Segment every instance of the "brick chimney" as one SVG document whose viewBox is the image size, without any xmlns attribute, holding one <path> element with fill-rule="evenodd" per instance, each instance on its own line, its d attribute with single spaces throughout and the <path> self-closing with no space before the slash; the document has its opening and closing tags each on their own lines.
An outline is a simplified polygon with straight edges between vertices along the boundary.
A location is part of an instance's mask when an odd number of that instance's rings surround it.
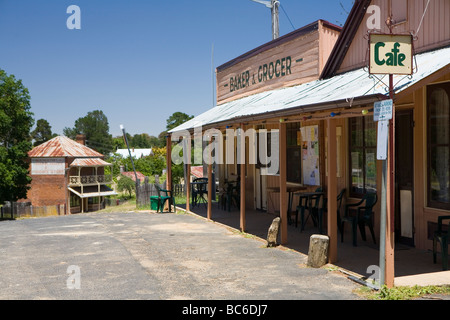
<svg viewBox="0 0 450 320">
<path fill-rule="evenodd" d="M 86 137 L 84 134 L 80 134 L 76 135 L 76 142 L 81 144 L 84 145 L 85 145 Z"/>
</svg>

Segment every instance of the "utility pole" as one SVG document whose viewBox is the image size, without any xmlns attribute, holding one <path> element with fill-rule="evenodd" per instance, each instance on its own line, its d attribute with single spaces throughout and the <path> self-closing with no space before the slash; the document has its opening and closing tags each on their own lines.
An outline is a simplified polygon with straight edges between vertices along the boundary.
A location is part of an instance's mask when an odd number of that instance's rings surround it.
<svg viewBox="0 0 450 320">
<path fill-rule="evenodd" d="M 271 9 L 272 25 L 272 40 L 277 39 L 279 36 L 279 8 L 280 2 L 277 0 L 269 0 L 271 1 L 265 0 L 252 0 L 252 1 L 263 4 L 267 7 Z"/>
<path fill-rule="evenodd" d="M 134 173 L 135 174 L 136 184 L 138 181 L 137 174 L 135 168 L 133 158 L 131 154 L 131 153 L 128 142 L 124 126 L 122 125 L 120 125 L 120 129 L 122 130 L 123 134 L 126 144 L 127 148 L 129 152 L 130 159 L 132 164 Z"/>
<path fill-rule="evenodd" d="M 275 0 L 271 0 L 271 4 L 272 24 L 272 38 L 273 40 L 278 38 L 279 36 L 279 1 Z"/>
</svg>

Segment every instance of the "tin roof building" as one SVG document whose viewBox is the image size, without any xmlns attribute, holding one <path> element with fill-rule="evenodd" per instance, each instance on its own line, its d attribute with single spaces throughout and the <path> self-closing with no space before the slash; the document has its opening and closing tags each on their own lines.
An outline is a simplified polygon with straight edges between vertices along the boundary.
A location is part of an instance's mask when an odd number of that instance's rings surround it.
<svg viewBox="0 0 450 320">
<path fill-rule="evenodd" d="M 32 149 L 28 154 L 30 161 L 30 173 L 32 180 L 27 200 L 31 202 L 33 206 L 42 206 L 63 205 L 65 214 L 98 210 L 104 206 L 104 197 L 117 194 L 106 185 L 112 184 L 112 175 L 104 169 L 113 165 L 105 161 L 102 154 L 84 145 L 85 139 L 84 135 L 79 135 L 75 141 L 64 136 L 58 136 Z"/>
</svg>

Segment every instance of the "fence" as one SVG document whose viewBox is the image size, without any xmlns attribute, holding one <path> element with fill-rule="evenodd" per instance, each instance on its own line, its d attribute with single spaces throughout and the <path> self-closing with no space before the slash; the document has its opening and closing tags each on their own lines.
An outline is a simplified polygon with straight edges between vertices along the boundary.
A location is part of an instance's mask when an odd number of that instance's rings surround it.
<svg viewBox="0 0 450 320">
<path fill-rule="evenodd" d="M 6 202 L 0 209 L 0 219 L 11 219 L 27 217 L 41 217 L 50 216 L 65 215 L 65 204 L 60 205 L 44 206 L 36 207 L 38 206 L 33 206 L 28 202 L 13 202 L 11 206 L 11 202 Z"/>
<path fill-rule="evenodd" d="M 147 176 L 142 184 L 138 179 L 138 183 L 136 183 L 136 207 L 143 207 L 150 206 L 150 197 L 158 195 L 155 185 L 156 184 L 160 185 L 162 189 L 166 189 L 166 182 L 159 183 L 159 179 L 156 175 L 155 184 L 150 184 Z M 176 184 L 173 186 L 174 196 L 184 195 L 185 191 L 185 184 Z"/>
</svg>

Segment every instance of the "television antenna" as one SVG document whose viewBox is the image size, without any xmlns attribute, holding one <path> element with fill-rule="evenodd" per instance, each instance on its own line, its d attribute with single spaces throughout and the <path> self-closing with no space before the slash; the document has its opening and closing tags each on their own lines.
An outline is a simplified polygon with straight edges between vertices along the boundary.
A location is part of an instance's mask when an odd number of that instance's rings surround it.
<svg viewBox="0 0 450 320">
<path fill-rule="evenodd" d="M 271 9 L 272 23 L 272 40 L 277 39 L 279 36 L 279 8 L 280 2 L 276 0 L 251 0 L 253 1 L 262 4 L 264 4 L 266 7 Z"/>
</svg>

